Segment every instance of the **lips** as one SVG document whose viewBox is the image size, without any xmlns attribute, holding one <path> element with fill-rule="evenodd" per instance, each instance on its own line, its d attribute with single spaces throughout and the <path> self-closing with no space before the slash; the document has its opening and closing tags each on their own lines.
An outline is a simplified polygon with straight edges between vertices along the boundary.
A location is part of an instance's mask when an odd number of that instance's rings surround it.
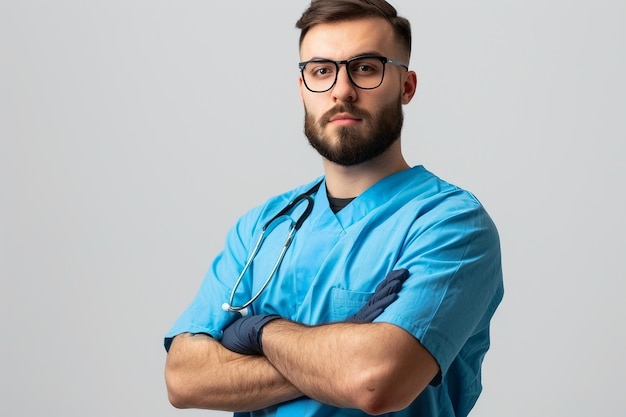
<svg viewBox="0 0 626 417">
<path fill-rule="evenodd" d="M 370 117 L 367 112 L 348 103 L 343 103 L 336 106 L 325 113 L 319 120 L 319 125 L 324 126 L 330 123 L 337 125 L 352 125 L 363 121 Z"/>
<path fill-rule="evenodd" d="M 335 115 L 329 119 L 329 122 L 344 121 L 356 121 L 361 120 L 361 119 L 348 113 L 340 113 Z"/>
<path fill-rule="evenodd" d="M 358 120 L 358 117 L 354 116 L 349 113 L 339 113 L 330 118 L 330 121 L 333 122 L 336 120 L 349 119 L 354 120 Z"/>
</svg>

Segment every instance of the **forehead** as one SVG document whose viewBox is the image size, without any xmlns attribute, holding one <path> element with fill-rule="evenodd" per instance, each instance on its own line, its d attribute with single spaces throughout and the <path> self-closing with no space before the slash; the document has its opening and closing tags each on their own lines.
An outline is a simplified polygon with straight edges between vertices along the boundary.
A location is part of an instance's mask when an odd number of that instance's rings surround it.
<svg viewBox="0 0 626 417">
<path fill-rule="evenodd" d="M 337 60 L 345 59 L 365 53 L 377 53 L 392 58 L 398 56 L 398 46 L 394 39 L 394 34 L 390 23 L 383 18 L 370 18 L 318 24 L 310 28 L 303 40 L 300 49 L 300 54 L 303 61 L 315 58 L 327 58 Z"/>
</svg>

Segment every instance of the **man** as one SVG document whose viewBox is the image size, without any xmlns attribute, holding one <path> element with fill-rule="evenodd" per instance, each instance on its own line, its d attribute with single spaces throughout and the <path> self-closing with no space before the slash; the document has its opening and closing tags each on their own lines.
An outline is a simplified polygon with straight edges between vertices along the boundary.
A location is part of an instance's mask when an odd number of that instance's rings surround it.
<svg viewBox="0 0 626 417">
<path fill-rule="evenodd" d="M 166 379 L 170 401 L 175 407 L 232 410 L 238 415 L 305 416 L 338 416 L 392 413 L 398 416 L 467 416 L 481 391 L 480 365 L 489 345 L 489 322 L 503 295 L 499 243 L 496 228 L 479 202 L 469 193 L 441 180 L 421 166 L 411 168 L 401 153 L 402 106 L 412 101 L 417 83 L 416 74 L 408 69 L 411 39 L 409 22 L 384 0 L 313 0 L 296 25 L 300 30 L 300 94 L 305 107 L 305 134 L 323 158 L 324 177 L 271 199 L 244 215 L 230 232 L 223 252 L 216 258 L 195 299 L 166 336 Z M 248 269 L 246 263 L 265 224 L 298 195 L 299 201 L 289 213 L 268 225 L 266 239 Z M 303 219 L 276 271 L 272 272 L 289 231 L 288 217 Z"/>
</svg>

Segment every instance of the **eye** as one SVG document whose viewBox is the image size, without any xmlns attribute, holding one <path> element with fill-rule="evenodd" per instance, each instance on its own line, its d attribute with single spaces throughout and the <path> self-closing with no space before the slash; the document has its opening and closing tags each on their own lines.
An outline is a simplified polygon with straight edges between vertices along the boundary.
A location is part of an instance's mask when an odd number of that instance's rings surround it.
<svg viewBox="0 0 626 417">
<path fill-rule="evenodd" d="M 361 59 L 358 59 L 350 63 L 350 71 L 352 75 L 359 76 L 365 76 L 376 75 L 380 74 L 382 67 L 381 61 L 375 58 L 365 58 Z"/>
<path fill-rule="evenodd" d="M 368 72 L 370 72 L 374 70 L 371 65 L 365 64 L 361 64 L 354 68 L 353 69 L 354 71 L 363 73 Z"/>
<path fill-rule="evenodd" d="M 335 70 L 335 64 L 328 62 L 310 62 L 306 68 L 307 75 L 317 78 L 323 78 L 334 75 Z"/>
</svg>

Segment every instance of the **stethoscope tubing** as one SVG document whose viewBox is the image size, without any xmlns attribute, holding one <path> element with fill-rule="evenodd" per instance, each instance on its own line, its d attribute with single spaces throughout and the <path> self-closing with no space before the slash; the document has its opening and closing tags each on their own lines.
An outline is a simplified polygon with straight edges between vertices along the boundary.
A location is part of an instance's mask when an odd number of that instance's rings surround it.
<svg viewBox="0 0 626 417">
<path fill-rule="evenodd" d="M 293 239 L 296 230 L 296 223 L 292 223 L 287 239 L 276 262 L 261 288 L 257 292 L 249 301 L 240 306 L 234 306 L 232 305 L 237 288 L 242 280 L 260 248 L 263 241 L 264 241 L 266 228 L 263 229 L 259 238 L 255 246 L 242 271 L 234 285 L 229 298 L 229 302 L 221 307 L 230 312 L 238 312 L 245 316 L 247 315 L 247 307 L 253 303 L 258 298 L 268 285 L 275 274 L 283 259 Z"/>
<path fill-rule="evenodd" d="M 248 314 L 248 306 L 258 299 L 261 294 L 265 290 L 276 273 L 285 255 L 293 240 L 295 234 L 312 212 L 314 201 L 311 195 L 320 187 L 322 180 L 312 188 L 306 192 L 298 196 L 267 222 L 262 229 L 257 241 L 230 293 L 229 302 L 222 304 L 222 309 L 227 312 L 240 313 L 243 317 Z M 290 229 L 287 238 L 279 255 L 270 273 L 261 287 L 249 301 L 239 306 L 234 306 L 233 303 L 236 291 L 260 249 L 268 231 L 272 223 L 289 212 L 303 201 L 306 201 L 307 205 L 304 211 L 295 222 L 291 221 Z"/>
</svg>

